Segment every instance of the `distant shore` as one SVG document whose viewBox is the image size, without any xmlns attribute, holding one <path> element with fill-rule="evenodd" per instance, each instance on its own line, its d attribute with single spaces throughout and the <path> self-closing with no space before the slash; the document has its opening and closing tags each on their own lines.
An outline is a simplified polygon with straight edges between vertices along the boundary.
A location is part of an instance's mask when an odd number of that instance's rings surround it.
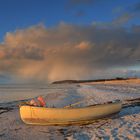
<svg viewBox="0 0 140 140">
<path fill-rule="evenodd" d="M 80 83 L 89 83 L 96 82 L 94 83 L 101 82 L 109 82 L 113 81 L 114 82 L 119 81 L 123 82 L 122 81 L 138 80 L 140 79 L 138 78 L 129 78 L 115 77 L 117 78 L 107 79 L 103 79 L 89 80 L 67 80 L 55 81 L 51 83 L 54 84 L 64 84 L 68 83 L 66 84 Z"/>
</svg>

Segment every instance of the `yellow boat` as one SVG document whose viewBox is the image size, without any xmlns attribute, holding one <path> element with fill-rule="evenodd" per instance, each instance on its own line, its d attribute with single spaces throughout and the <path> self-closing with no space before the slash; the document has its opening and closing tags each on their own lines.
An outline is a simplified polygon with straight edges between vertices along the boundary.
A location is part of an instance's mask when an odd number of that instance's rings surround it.
<svg viewBox="0 0 140 140">
<path fill-rule="evenodd" d="M 20 109 L 20 115 L 23 122 L 27 124 L 44 125 L 65 125 L 80 124 L 84 124 L 89 123 L 94 120 L 97 119 L 116 113 L 120 111 L 122 107 L 122 102 L 120 101 L 114 101 L 112 102 L 103 104 L 93 105 L 81 108 L 52 108 L 38 107 L 26 105 L 21 106 Z"/>
</svg>

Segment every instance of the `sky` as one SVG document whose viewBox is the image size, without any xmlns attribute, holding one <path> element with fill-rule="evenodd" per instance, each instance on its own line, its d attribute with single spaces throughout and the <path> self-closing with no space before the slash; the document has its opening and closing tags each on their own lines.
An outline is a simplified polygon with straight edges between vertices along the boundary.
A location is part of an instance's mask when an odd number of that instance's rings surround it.
<svg viewBox="0 0 140 140">
<path fill-rule="evenodd" d="M 75 79 L 93 79 L 106 78 L 119 77 L 140 76 L 140 52 L 140 1 L 138 0 L 87 0 L 13 0 L 0 0 L 0 75 L 0 83 L 16 82 L 27 83 L 31 83 L 35 82 L 39 83 L 46 82 L 50 82 L 58 80 Z"/>
</svg>

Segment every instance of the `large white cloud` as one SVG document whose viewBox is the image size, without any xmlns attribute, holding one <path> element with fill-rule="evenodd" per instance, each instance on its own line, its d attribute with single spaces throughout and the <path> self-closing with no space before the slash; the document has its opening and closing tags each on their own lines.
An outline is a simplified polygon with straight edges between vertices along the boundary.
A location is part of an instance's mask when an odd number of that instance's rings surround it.
<svg viewBox="0 0 140 140">
<path fill-rule="evenodd" d="M 136 64 L 136 59 L 140 59 L 140 37 L 139 26 L 135 26 L 130 29 L 120 28 L 110 28 L 108 27 L 104 28 L 100 28 L 94 25 L 86 26 L 71 25 L 63 23 L 55 27 L 47 28 L 42 24 L 19 30 L 6 34 L 4 42 L 0 46 L 0 73 L 6 73 L 20 77 L 25 79 L 42 81 L 47 80 L 52 81 L 56 80 L 71 79 L 96 78 L 108 75 L 111 76 L 116 72 L 118 74 L 115 69 L 128 67 Z"/>
</svg>

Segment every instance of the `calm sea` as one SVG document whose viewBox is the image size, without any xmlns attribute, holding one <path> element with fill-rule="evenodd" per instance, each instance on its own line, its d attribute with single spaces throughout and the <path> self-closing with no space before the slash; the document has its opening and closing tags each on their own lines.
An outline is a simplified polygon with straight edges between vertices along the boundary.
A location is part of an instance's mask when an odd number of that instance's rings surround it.
<svg viewBox="0 0 140 140">
<path fill-rule="evenodd" d="M 64 84 L 66 85 L 60 84 L 62 85 L 57 84 L 51 85 L 53 84 L 46 84 L 42 85 L 44 84 L 39 85 L 29 84 L 0 84 L 0 103 L 2 103 L 14 101 L 27 99 L 36 97 L 40 95 L 45 95 L 52 93 L 60 93 L 65 92 L 66 94 L 67 90 L 68 90 L 72 88 L 72 85 L 70 85 Z"/>
<path fill-rule="evenodd" d="M 30 85 L 21 84 L 17 85 L 19 84 L 1 84 L 0 87 L 0 103 L 2 103 L 12 101 L 21 100 L 35 97 L 39 95 L 43 95 L 50 91 L 55 89 L 56 87 L 52 85 L 53 86 L 49 85 L 36 85 L 28 84 Z"/>
</svg>

